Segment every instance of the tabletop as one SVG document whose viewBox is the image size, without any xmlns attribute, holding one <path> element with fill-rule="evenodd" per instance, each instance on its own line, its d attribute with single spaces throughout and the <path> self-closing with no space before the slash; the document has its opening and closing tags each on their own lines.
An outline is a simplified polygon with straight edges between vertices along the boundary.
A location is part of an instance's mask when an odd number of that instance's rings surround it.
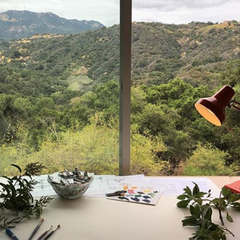
<svg viewBox="0 0 240 240">
<path fill-rule="evenodd" d="M 55 197 L 43 212 L 44 221 L 39 230 L 33 239 L 37 239 L 40 234 L 52 225 L 55 226 L 60 225 L 60 229 L 55 232 L 51 237 L 52 240 L 73 240 L 77 239 L 82 240 L 173 240 L 187 240 L 193 234 L 193 228 L 183 227 L 181 222 L 184 217 L 189 214 L 188 209 L 180 209 L 176 207 L 178 201 L 175 195 L 162 195 L 155 206 L 143 204 L 128 203 L 119 201 L 115 201 L 99 197 L 88 197 L 84 195 L 78 199 L 66 200 L 58 196 Z M 12 230 L 20 240 L 27 240 L 31 233 L 38 223 L 40 219 L 31 219 L 20 223 Z M 217 192 L 226 184 L 239 180 L 239 177 L 208 177 L 211 181 L 209 186 L 213 191 Z M 240 233 L 239 229 L 240 221 L 239 213 L 232 212 L 234 223 L 227 223 L 226 226 L 235 234 L 235 238 L 230 235 L 226 239 L 240 239 Z M 5 233 L 5 231 L 0 231 L 0 239 L 5 240 L 10 239 Z M 168 177 L 177 181 L 185 177 Z M 217 215 L 214 215 L 214 218 L 218 224 L 219 222 Z M 161 180 L 161 176 L 156 178 Z"/>
</svg>

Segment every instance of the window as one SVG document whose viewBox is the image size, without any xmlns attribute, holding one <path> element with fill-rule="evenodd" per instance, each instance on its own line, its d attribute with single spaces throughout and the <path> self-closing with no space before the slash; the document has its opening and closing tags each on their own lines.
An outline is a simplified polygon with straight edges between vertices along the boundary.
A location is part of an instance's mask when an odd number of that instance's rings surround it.
<svg viewBox="0 0 240 240">
<path fill-rule="evenodd" d="M 133 1 L 132 52 L 131 137 L 131 169 L 133 173 L 142 173 L 150 175 L 227 175 L 239 170 L 238 138 L 240 114 L 231 112 L 225 126 L 217 128 L 206 122 L 198 114 L 194 108 L 194 104 L 199 98 L 211 96 L 225 84 L 233 85 L 237 93 L 239 89 L 239 37 L 240 23 L 234 20 L 239 18 L 235 11 L 236 7 L 230 3 L 214 4 L 204 1 L 200 5 L 196 2 L 178 1 Z"/>
<path fill-rule="evenodd" d="M 23 6 L 16 1 L 9 4 L 7 10 L 17 10 L 2 14 L 1 18 L 6 20 L 9 27 L 7 32 L 19 28 L 16 32 L 12 31 L 8 39 L 2 39 L 0 46 L 0 69 L 1 75 L 0 84 L 1 148 L 1 175 L 12 174 L 10 164 L 14 163 L 23 167 L 26 163 L 39 161 L 46 166 L 45 173 L 58 171 L 65 168 L 71 169 L 77 166 L 97 174 L 118 174 L 119 170 L 119 47 L 119 1 L 107 1 L 94 4 L 90 2 L 85 5 L 79 1 L 71 2 L 61 1 L 57 7 L 56 1 L 33 2 Z M 62 18 L 83 20 L 80 29 L 89 30 L 78 33 L 74 32 L 79 23 L 75 20 L 67 21 Z M 20 19 L 25 19 L 21 26 L 16 25 Z M 68 16 L 64 10 L 68 8 Z M 26 25 L 32 21 L 32 26 Z M 50 31 L 55 28 L 54 34 Z M 101 23 L 106 26 L 101 28 Z"/>
</svg>

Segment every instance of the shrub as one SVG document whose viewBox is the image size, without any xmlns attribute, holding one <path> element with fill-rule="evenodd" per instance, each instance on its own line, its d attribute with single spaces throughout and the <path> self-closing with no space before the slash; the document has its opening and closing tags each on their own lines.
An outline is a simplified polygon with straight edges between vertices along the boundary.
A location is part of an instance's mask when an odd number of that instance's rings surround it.
<svg viewBox="0 0 240 240">
<path fill-rule="evenodd" d="M 187 160 L 183 167 L 183 175 L 188 175 L 192 176 L 203 175 L 207 176 L 218 175 L 227 175 L 232 172 L 231 167 L 229 167 L 225 166 L 225 158 L 228 154 L 218 149 L 213 147 L 210 145 L 203 146 L 203 145 L 198 144 L 197 148 L 194 152 L 192 156 Z"/>
</svg>

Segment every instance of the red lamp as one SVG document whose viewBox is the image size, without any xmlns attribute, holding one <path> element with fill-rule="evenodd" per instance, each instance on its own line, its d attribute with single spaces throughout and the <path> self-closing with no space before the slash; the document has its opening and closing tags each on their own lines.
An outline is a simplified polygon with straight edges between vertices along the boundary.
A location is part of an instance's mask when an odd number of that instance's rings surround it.
<svg viewBox="0 0 240 240">
<path fill-rule="evenodd" d="M 203 98 L 199 99 L 195 104 L 195 107 L 200 114 L 207 120 L 213 124 L 217 126 L 221 126 L 225 119 L 225 110 L 226 106 L 232 107 L 238 110 L 240 110 L 240 108 L 235 105 L 240 105 L 240 103 L 236 102 L 235 100 L 231 100 L 235 93 L 235 92 L 232 87 L 226 85 L 211 97 Z"/>
<path fill-rule="evenodd" d="M 213 124 L 217 126 L 221 126 L 225 119 L 225 110 L 226 106 L 232 107 L 240 111 L 240 103 L 234 100 L 231 100 L 235 93 L 235 91 L 229 86 L 225 86 L 221 89 L 211 97 L 204 98 L 200 99 L 195 103 L 195 107 L 200 114 L 207 120 Z M 229 184 L 226 184 L 225 187 L 229 189 L 233 192 L 239 194 L 240 192 L 240 180 L 237 181 Z"/>
</svg>

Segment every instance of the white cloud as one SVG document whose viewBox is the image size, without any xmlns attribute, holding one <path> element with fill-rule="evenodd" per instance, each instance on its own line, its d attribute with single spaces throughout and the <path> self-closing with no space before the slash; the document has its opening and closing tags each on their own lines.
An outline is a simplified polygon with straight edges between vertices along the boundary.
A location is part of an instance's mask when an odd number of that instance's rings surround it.
<svg viewBox="0 0 240 240">
<path fill-rule="evenodd" d="M 192 21 L 200 21 L 205 22 L 209 21 L 214 22 L 221 22 L 227 20 L 235 20 L 240 21 L 240 16 L 239 12 L 240 6 L 240 0 L 132 0 L 133 6 L 133 21 L 143 21 L 169 23 L 188 23 Z M 107 26 L 119 23 L 119 10 L 120 0 L 40 0 L 0 0 L 0 6 L 1 12 L 9 10 L 27 10 L 35 12 L 52 12 L 60 16 L 68 19 L 89 20 L 95 20 L 100 22 Z"/>
<path fill-rule="evenodd" d="M 177 10 L 180 8 L 185 8 L 190 10 L 191 12 L 191 9 L 199 9 L 212 7 L 216 7 L 225 3 L 226 3 L 226 0 L 200 0 L 202 1 L 196 0 L 158 0 L 160 1 L 154 0 L 147 0 L 149 1 L 141 0 L 133 0 L 133 7 L 136 9 L 157 9 L 160 11 L 170 11 Z"/>
<path fill-rule="evenodd" d="M 88 20 L 94 20 L 98 21 L 107 26 L 110 26 L 116 23 L 119 23 L 119 0 L 107 0 L 103 1 L 93 0 L 20 0 L 22 1 L 16 0 L 0 0 L 0 8 L 2 13 L 8 10 L 27 10 L 35 12 L 52 12 L 56 14 L 61 17 L 69 19 Z"/>
<path fill-rule="evenodd" d="M 169 23 L 188 23 L 194 21 L 209 22 L 207 21 L 216 22 L 222 22 L 226 20 L 235 20 L 240 21 L 240 16 L 239 12 L 240 6 L 240 0 L 231 0 L 227 1 L 223 0 L 204 0 L 200 1 L 192 0 L 163 0 L 157 1 L 151 0 L 147 1 L 139 0 L 133 1 L 133 21 L 143 21 Z"/>
</svg>

